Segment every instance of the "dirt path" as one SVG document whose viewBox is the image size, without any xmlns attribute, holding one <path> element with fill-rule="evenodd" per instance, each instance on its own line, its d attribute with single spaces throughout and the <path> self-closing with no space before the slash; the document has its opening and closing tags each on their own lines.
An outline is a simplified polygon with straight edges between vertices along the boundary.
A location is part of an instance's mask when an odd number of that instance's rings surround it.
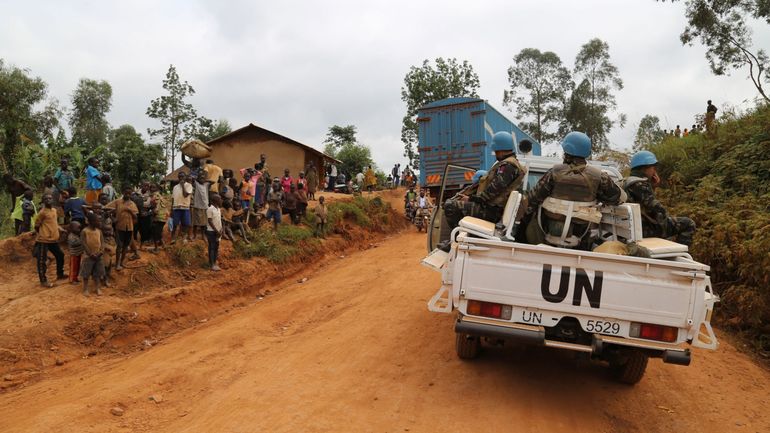
<svg viewBox="0 0 770 433">
<path fill-rule="evenodd" d="M 488 349 L 474 362 L 461 362 L 455 355 L 451 316 L 428 313 L 425 304 L 438 285 L 439 275 L 417 264 L 424 252 L 424 236 L 409 232 L 382 241 L 377 247 L 328 262 L 301 284 L 289 279 L 276 293 L 175 335 L 149 350 L 134 355 L 70 362 L 35 384 L 0 395 L 0 432 L 64 431 L 85 432 L 158 431 L 181 432 L 315 432 L 338 431 L 363 432 L 445 431 L 491 432 L 500 431 L 535 432 L 770 432 L 770 375 L 726 343 L 715 354 L 696 350 L 691 367 L 665 365 L 658 360 L 651 361 L 646 377 L 634 388 L 613 383 L 602 366 L 575 360 L 572 354 L 533 348 Z M 118 404 L 125 408 L 123 416 L 110 415 L 110 409 Z"/>
</svg>

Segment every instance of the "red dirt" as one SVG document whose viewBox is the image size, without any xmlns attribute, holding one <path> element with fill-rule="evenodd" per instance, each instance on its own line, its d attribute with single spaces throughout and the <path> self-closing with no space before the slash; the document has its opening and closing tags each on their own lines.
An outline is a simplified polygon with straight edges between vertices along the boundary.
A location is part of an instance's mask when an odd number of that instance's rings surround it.
<svg viewBox="0 0 770 433">
<path fill-rule="evenodd" d="M 175 309 L 177 329 L 192 326 L 137 353 L 98 354 L 87 359 L 73 359 L 60 367 L 43 369 L 42 377 L 0 395 L 0 432 L 125 432 L 129 431 L 208 432 L 442 431 L 593 432 L 770 432 L 770 373 L 753 362 L 725 340 L 717 353 L 695 349 L 692 366 L 682 367 L 651 360 L 645 377 L 634 388 L 614 383 L 604 366 L 574 359 L 571 353 L 528 347 L 487 348 L 477 361 L 463 362 L 454 353 L 453 317 L 427 312 L 426 303 L 440 283 L 439 275 L 418 264 L 424 252 L 424 235 L 410 230 L 381 240 L 343 258 L 331 254 L 305 271 L 267 282 L 272 294 L 261 299 L 230 292 L 233 284 L 249 285 L 262 268 L 256 265 L 235 283 L 218 275 L 161 293 L 170 301 L 151 307 L 140 298 L 121 301 L 138 309 L 139 317 L 157 315 L 159 321 L 140 321 L 154 330 L 169 320 L 168 309 Z M 76 335 L 85 335 L 115 308 L 109 296 L 100 300 L 76 301 L 89 311 L 104 311 L 93 326 L 79 326 Z M 75 289 L 59 286 L 60 294 L 45 301 L 74 303 Z M 26 328 L 42 328 L 38 311 L 22 321 Z M 124 409 L 121 417 L 109 412 L 116 406 Z M 30 302 L 43 311 L 53 306 Z M 119 321 L 137 322 L 119 315 Z"/>
</svg>

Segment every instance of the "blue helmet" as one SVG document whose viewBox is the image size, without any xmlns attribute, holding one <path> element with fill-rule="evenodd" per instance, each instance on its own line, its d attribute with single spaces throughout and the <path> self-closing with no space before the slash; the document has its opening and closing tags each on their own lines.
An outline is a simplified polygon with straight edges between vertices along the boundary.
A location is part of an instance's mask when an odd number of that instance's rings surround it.
<svg viewBox="0 0 770 433">
<path fill-rule="evenodd" d="M 561 145 L 565 153 L 566 154 L 578 157 L 587 158 L 591 155 L 591 140 L 585 133 L 574 131 L 567 134 L 562 140 Z"/>
<path fill-rule="evenodd" d="M 492 151 L 514 151 L 514 141 L 512 136 L 509 132 L 501 131 L 494 134 L 491 147 Z"/>
<path fill-rule="evenodd" d="M 474 174 L 472 178 L 472 183 L 475 184 L 479 182 L 480 178 L 486 175 L 487 174 L 487 170 L 477 170 Z"/>
<path fill-rule="evenodd" d="M 630 164 L 632 169 L 637 167 L 657 164 L 657 160 L 655 155 L 652 152 L 645 150 L 637 152 L 631 159 Z"/>
</svg>

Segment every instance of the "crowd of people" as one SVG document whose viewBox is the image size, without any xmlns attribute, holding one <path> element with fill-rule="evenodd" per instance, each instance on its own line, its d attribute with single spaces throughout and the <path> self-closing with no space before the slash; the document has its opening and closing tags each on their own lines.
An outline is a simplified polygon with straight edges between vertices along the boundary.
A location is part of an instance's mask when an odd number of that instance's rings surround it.
<svg viewBox="0 0 770 433">
<path fill-rule="evenodd" d="M 676 128 L 671 130 L 663 130 L 663 136 L 679 138 L 695 134 L 699 134 L 705 132 L 709 134 L 713 133 L 716 121 L 716 114 L 718 110 L 711 100 L 708 100 L 706 111 L 704 118 L 705 124 L 701 124 L 697 123 L 692 125 L 690 129 L 687 128 L 681 129 L 680 125 L 676 125 Z"/>
<path fill-rule="evenodd" d="M 164 232 L 170 244 L 203 240 L 207 243 L 209 268 L 219 272 L 218 258 L 221 238 L 232 241 L 238 238 L 249 244 L 247 226 L 256 227 L 263 221 L 271 222 L 275 231 L 285 218 L 289 224 L 300 224 L 311 202 L 315 202 L 315 235 L 324 236 L 328 212 L 324 196 L 315 197 L 320 187 L 334 189 L 327 176 L 320 185 L 317 169 L 311 163 L 294 178 L 287 168 L 281 177 L 271 177 L 267 165 L 267 157 L 263 154 L 254 166 L 238 169 L 239 179 L 235 179 L 235 170 L 218 167 L 212 159 L 182 158 L 188 171 L 179 171 L 175 182 L 142 182 L 138 185 L 123 185 L 119 195 L 109 175 L 101 171 L 98 158 L 89 158 L 80 178 L 71 168 L 67 159 L 62 159 L 55 173 L 42 179 L 43 193 L 38 203 L 34 198 L 34 187 L 9 175 L 3 176 L 6 188 L 13 198 L 11 215 L 16 235 L 35 232 L 34 254 L 41 286 L 52 287 L 48 274 L 49 253 L 55 261 L 57 279 L 67 279 L 73 284 L 82 283 L 83 293 L 101 294 L 101 287 L 110 285 L 112 271 L 122 271 L 128 261 L 139 259 L 142 250 L 156 253 L 164 247 Z M 65 267 L 65 252 L 60 245 L 66 245 L 69 261 Z M 77 184 L 85 185 L 82 197 Z"/>
</svg>

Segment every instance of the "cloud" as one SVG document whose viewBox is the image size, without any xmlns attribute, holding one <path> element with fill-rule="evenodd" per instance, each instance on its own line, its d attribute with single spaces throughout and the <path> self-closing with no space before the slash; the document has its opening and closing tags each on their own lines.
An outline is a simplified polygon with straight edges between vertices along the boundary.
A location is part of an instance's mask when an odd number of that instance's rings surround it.
<svg viewBox="0 0 770 433">
<path fill-rule="evenodd" d="M 645 113 L 659 114 L 665 126 L 692 124 L 692 115 L 703 110 L 706 99 L 737 104 L 754 96 L 754 90 L 741 71 L 730 77 L 714 77 L 708 70 L 701 47 L 682 47 L 677 37 L 685 24 L 681 4 L 664 4 L 647 1 L 484 1 L 480 2 L 348 1 L 315 2 L 305 1 L 188 1 L 160 2 L 146 0 L 130 2 L 19 2 L 5 7 L 0 23 L 1 56 L 8 62 L 28 69 L 48 82 L 51 94 L 66 104 L 79 77 L 106 79 L 113 85 L 113 108 L 108 120 L 115 126 L 129 122 L 142 132 L 154 124 L 144 114 L 150 100 L 161 94 L 161 84 L 170 63 L 198 91 L 191 101 L 203 116 L 228 119 L 235 128 L 251 122 L 319 148 L 331 124 L 355 124 L 362 142 L 370 145 L 379 167 L 386 168 L 403 161 L 400 139 L 401 120 L 405 109 L 399 92 L 408 67 L 439 56 L 470 60 L 481 78 L 481 96 L 502 110 L 502 94 L 507 85 L 506 71 L 514 55 L 527 46 L 556 52 L 570 67 L 581 45 L 596 36 L 606 41 L 626 86 L 617 96 L 620 111 L 628 114 L 628 127 L 611 132 L 610 139 L 616 147 L 630 147 L 636 124 Z M 755 40 L 769 40 L 765 29 L 755 34 Z M 506 111 L 513 121 L 516 114 Z"/>
</svg>

